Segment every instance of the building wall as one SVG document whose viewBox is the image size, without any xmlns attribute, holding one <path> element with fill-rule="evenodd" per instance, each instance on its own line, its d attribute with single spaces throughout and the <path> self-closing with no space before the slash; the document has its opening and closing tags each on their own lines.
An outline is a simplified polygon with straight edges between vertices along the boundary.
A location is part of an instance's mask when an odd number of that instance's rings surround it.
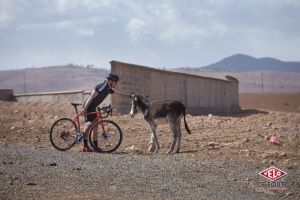
<svg viewBox="0 0 300 200">
<path fill-rule="evenodd" d="M 226 76 L 226 80 L 200 76 L 151 68 L 142 66 L 115 61 L 111 61 L 111 71 L 119 75 L 120 76 L 119 91 L 130 94 L 141 94 L 145 96 L 148 96 L 150 101 L 163 100 L 178 100 L 182 102 L 186 105 L 188 114 L 199 114 L 209 112 L 223 112 L 228 113 L 237 111 L 239 109 L 238 80 L 233 77 Z M 114 95 L 112 98 L 112 103 L 115 110 L 121 113 L 128 113 L 130 109 L 130 99 Z"/>
</svg>

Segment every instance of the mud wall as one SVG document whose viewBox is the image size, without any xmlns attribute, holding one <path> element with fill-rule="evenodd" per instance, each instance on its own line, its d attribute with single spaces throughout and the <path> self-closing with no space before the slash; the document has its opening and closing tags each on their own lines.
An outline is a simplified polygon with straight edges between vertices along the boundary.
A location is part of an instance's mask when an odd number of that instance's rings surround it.
<svg viewBox="0 0 300 200">
<path fill-rule="evenodd" d="M 224 80 L 215 78 L 205 77 L 182 73 L 163 70 L 142 66 L 115 61 L 111 61 L 111 71 L 119 75 L 120 77 L 120 82 L 118 88 L 121 92 L 133 94 L 141 94 L 145 96 L 148 96 L 150 101 L 163 100 L 178 100 L 184 103 L 187 108 L 187 113 L 194 114 L 198 114 L 210 112 L 215 113 L 219 112 L 226 113 L 231 113 L 237 111 L 239 108 L 239 81 L 233 77 L 226 76 Z M 130 104 L 130 99 L 114 95 L 112 97 L 112 103 L 116 111 L 123 114 L 129 112 L 131 103 Z"/>
</svg>

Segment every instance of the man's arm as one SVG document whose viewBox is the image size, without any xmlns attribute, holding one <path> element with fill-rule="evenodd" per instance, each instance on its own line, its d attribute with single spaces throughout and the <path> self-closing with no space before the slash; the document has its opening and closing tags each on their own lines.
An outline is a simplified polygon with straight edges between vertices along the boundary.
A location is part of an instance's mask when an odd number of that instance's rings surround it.
<svg viewBox="0 0 300 200">
<path fill-rule="evenodd" d="M 93 90 L 92 93 L 88 98 L 83 105 L 83 109 L 80 113 L 81 115 L 85 115 L 85 114 L 87 111 L 88 106 L 90 105 L 92 101 L 97 95 L 97 91 L 95 90 Z"/>
<path fill-rule="evenodd" d="M 83 107 L 84 110 L 87 110 L 88 106 L 90 105 L 92 101 L 97 95 L 97 91 L 95 90 L 93 90 L 91 94 L 84 104 Z"/>
<path fill-rule="evenodd" d="M 125 97 L 129 98 L 128 97 L 130 98 L 134 96 L 133 95 L 122 93 L 114 89 L 114 93 L 112 94 L 115 94 L 119 96 Z"/>
</svg>

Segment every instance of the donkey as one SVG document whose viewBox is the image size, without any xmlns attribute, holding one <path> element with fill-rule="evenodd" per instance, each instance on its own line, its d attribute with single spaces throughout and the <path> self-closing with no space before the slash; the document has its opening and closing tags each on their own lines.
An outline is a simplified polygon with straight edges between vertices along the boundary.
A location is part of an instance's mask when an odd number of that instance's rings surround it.
<svg viewBox="0 0 300 200">
<path fill-rule="evenodd" d="M 174 148 L 177 140 L 178 143 L 177 146 L 176 153 L 179 153 L 180 149 L 181 136 L 182 136 L 180 127 L 182 116 L 184 120 L 185 130 L 190 134 L 192 134 L 186 122 L 186 117 L 185 119 L 186 112 L 185 106 L 181 102 L 177 101 L 160 101 L 148 103 L 148 102 L 143 96 L 139 95 L 133 95 L 134 100 L 133 98 L 130 114 L 129 114 L 132 118 L 140 110 L 144 116 L 144 118 L 150 127 L 152 132 L 151 137 L 151 145 L 148 151 L 157 153 L 160 149 L 160 147 L 157 136 L 156 131 L 157 123 L 154 121 L 159 118 L 166 118 L 168 121 L 171 129 L 173 133 L 173 142 L 170 149 L 168 153 L 172 153 L 174 150 Z"/>
</svg>

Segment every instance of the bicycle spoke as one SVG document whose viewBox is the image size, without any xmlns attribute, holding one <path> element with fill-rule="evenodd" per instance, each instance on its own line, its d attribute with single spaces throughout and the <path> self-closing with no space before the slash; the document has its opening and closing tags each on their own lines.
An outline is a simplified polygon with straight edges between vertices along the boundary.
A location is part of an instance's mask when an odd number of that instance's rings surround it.
<svg viewBox="0 0 300 200">
<path fill-rule="evenodd" d="M 75 144 L 75 140 L 77 127 L 74 121 L 70 119 L 66 118 L 62 118 L 58 120 L 52 125 L 50 132 L 50 140 L 52 144 L 56 149 L 64 151 L 70 148 Z"/>
<path fill-rule="evenodd" d="M 94 138 L 93 134 L 94 134 L 95 131 L 94 131 L 98 126 L 98 134 L 97 136 L 98 146 L 101 152 L 111 152 L 117 149 L 121 143 L 122 139 L 122 134 L 121 130 L 116 123 L 113 122 L 109 120 L 104 120 L 103 123 L 104 127 L 104 131 L 102 128 L 101 122 L 97 122 L 99 123 L 91 128 L 94 130 L 90 130 L 89 138 L 90 140 L 91 145 L 93 146 L 93 143 L 92 138 Z"/>
</svg>

